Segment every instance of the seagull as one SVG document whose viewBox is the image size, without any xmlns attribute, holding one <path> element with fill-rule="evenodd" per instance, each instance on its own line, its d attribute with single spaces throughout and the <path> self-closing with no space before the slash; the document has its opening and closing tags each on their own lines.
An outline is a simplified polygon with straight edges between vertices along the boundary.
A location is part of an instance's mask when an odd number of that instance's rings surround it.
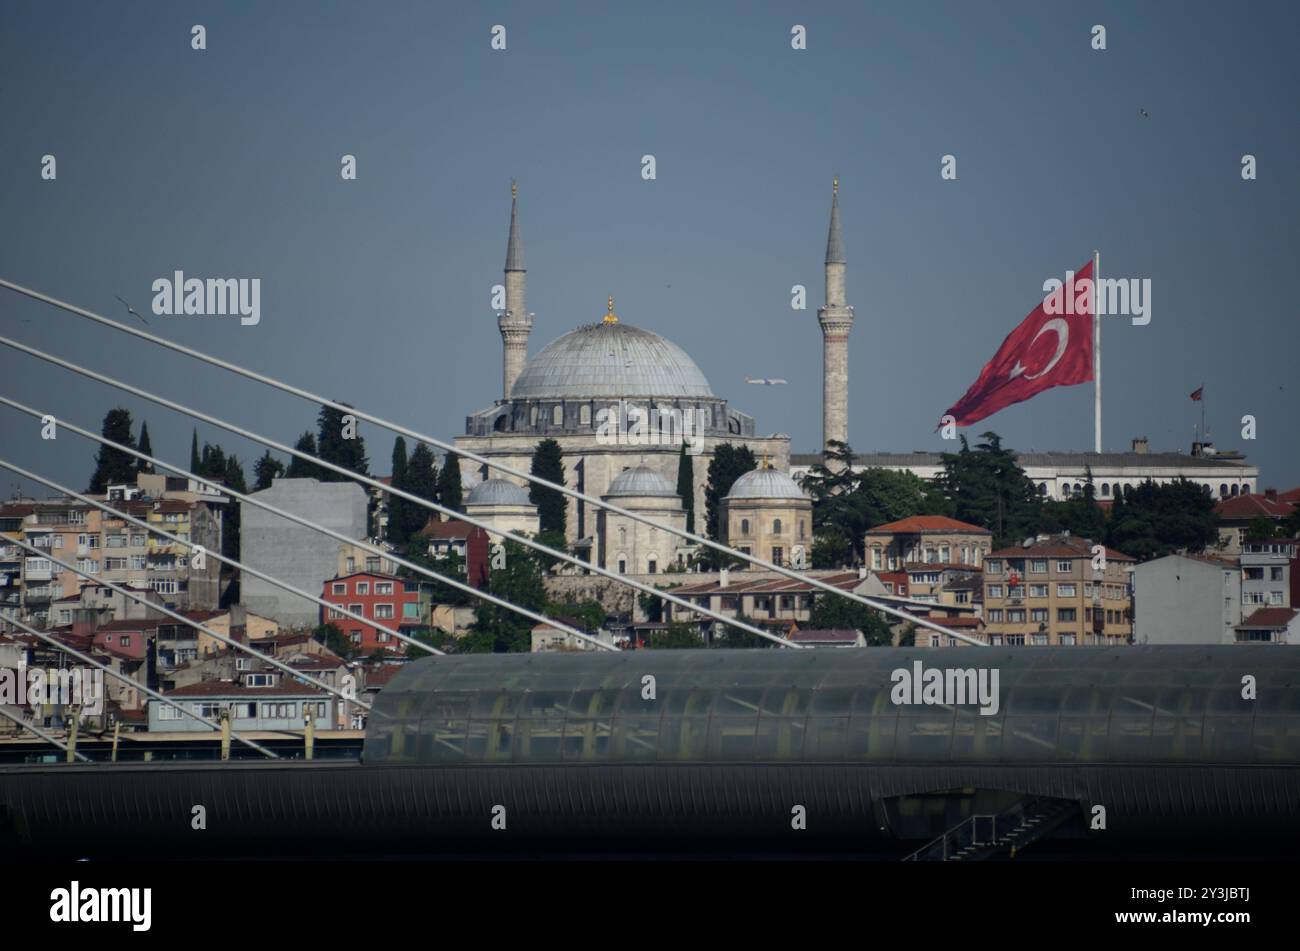
<svg viewBox="0 0 1300 951">
<path fill-rule="evenodd" d="M 137 317 L 148 326 L 148 321 L 140 314 L 133 309 L 124 299 L 117 295 L 114 295 L 126 308 L 129 313 Z"/>
<path fill-rule="evenodd" d="M 746 376 L 745 381 L 750 384 L 759 385 L 785 385 L 788 381 L 784 379 L 771 379 L 761 378 L 757 379 Z"/>
<path fill-rule="evenodd" d="M 1149 112 L 1145 109 L 1139 106 L 1139 116 L 1143 118 L 1149 118 Z"/>
</svg>

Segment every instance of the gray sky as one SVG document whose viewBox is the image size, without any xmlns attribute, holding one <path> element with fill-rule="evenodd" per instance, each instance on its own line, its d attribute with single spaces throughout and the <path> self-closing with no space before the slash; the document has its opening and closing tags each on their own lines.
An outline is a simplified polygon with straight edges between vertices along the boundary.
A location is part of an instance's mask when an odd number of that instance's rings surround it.
<svg viewBox="0 0 1300 951">
<path fill-rule="evenodd" d="M 1297 187 L 1300 7 L 1292 3 L 734 3 L 583 4 L 6 2 L 0 17 L 0 275 L 130 322 L 115 293 L 149 317 L 154 332 L 448 439 L 500 393 L 500 342 L 488 293 L 502 279 L 511 177 L 518 178 L 534 328 L 529 352 L 602 313 L 610 292 L 622 319 L 670 337 L 694 357 L 718 393 L 805 452 L 820 443 L 821 274 L 832 176 L 838 174 L 855 327 L 851 339 L 850 441 L 857 450 L 950 449 L 933 427 L 1041 295 L 1042 282 L 1102 251 L 1103 274 L 1153 280 L 1153 321 L 1143 328 L 1116 318 L 1103 326 L 1106 447 L 1117 450 L 1144 434 L 1155 449 L 1187 449 L 1200 408 L 1187 395 L 1204 383 L 1211 434 L 1220 447 L 1241 447 L 1262 469 L 1261 486 L 1300 484 L 1295 367 L 1300 331 L 1291 298 L 1300 225 Z M 315 407 L 3 291 L 0 295 L 2 333 L 240 422 L 287 443 L 314 424 Z M 156 453 L 185 464 L 192 422 L 0 347 L 0 391 L 96 430 L 107 408 L 120 403 L 148 422 Z M 1091 449 L 1091 386 L 1052 390 L 965 431 L 997 430 L 1014 449 Z M 150 315 L 151 283 L 179 268 L 189 276 L 261 278 L 261 322 Z M 69 433 L 43 444 L 32 421 L 0 408 L 3 455 L 82 490 L 91 474 L 94 446 Z M 373 471 L 387 473 L 391 434 L 363 426 Z M 199 436 L 237 453 L 249 469 L 260 448 L 203 426 Z M 809 310 L 790 310 L 790 285 L 809 287 Z M 940 181 L 940 156 L 956 155 L 958 181 Z M 1241 181 L 1242 154 L 1257 155 L 1259 180 Z M 746 386 L 744 375 L 788 378 L 787 387 Z M 357 155 L 358 180 L 339 178 L 342 154 Z M 807 26 L 808 50 L 790 50 L 790 27 Z M 506 25 L 508 50 L 489 49 L 492 25 Z M 1090 49 L 1092 24 L 1107 26 L 1107 51 Z M 190 49 L 192 24 L 207 26 L 207 50 Z M 41 180 L 41 156 L 56 155 L 58 179 Z M 640 157 L 656 156 L 657 181 L 641 180 Z M 1242 415 L 1258 418 L 1258 439 L 1241 440 Z"/>
</svg>

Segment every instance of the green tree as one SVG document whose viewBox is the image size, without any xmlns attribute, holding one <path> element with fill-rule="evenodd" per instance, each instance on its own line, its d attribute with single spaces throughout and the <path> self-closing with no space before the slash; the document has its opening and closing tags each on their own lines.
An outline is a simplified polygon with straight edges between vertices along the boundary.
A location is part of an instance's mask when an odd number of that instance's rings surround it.
<svg viewBox="0 0 1300 951">
<path fill-rule="evenodd" d="M 1258 516 L 1250 521 L 1246 528 L 1246 540 L 1250 542 L 1259 542 L 1274 538 L 1281 523 L 1262 516 Z"/>
<path fill-rule="evenodd" d="M 458 640 L 453 634 L 432 628 L 424 627 L 409 631 L 409 635 L 422 644 L 426 644 L 445 653 L 453 653 L 458 651 Z M 422 657 L 429 656 L 429 652 L 407 642 L 405 646 L 405 657 L 409 660 L 418 659 Z"/>
<path fill-rule="evenodd" d="M 135 458 L 126 452 L 101 444 L 96 460 L 96 465 L 87 491 L 91 494 L 103 494 L 110 484 L 134 484 L 136 475 Z M 103 418 L 101 436 L 131 448 L 136 448 L 129 410 L 119 407 L 111 410 Z"/>
<path fill-rule="evenodd" d="M 425 443 L 419 443 L 408 457 L 405 471 L 406 491 L 419 498 L 435 503 L 439 501 L 439 474 L 434 453 Z M 436 515 L 435 511 L 407 501 L 403 506 L 403 518 L 405 522 L 405 537 L 410 540 L 425 527 L 431 517 Z"/>
<path fill-rule="evenodd" d="M 189 472 L 197 474 L 200 464 L 199 443 L 197 433 L 197 429 L 192 429 L 192 439 Z"/>
<path fill-rule="evenodd" d="M 534 483 L 530 483 L 529 499 L 538 508 L 540 533 L 564 536 L 566 529 L 566 499 L 563 493 Z M 532 458 L 530 474 L 557 484 L 564 484 L 564 471 L 561 447 L 555 439 L 547 439 L 538 443 Z"/>
<path fill-rule="evenodd" d="M 776 646 L 772 641 L 728 623 L 721 623 L 716 626 L 712 646 L 724 649 L 745 649 L 766 648 Z M 737 614 L 734 621 L 765 629 L 763 625 L 741 614 Z"/>
<path fill-rule="evenodd" d="M 346 659 L 351 657 L 355 651 L 355 647 L 340 628 L 332 623 L 325 623 L 315 628 L 312 633 L 313 639 L 322 644 L 329 650 L 340 657 Z"/>
<path fill-rule="evenodd" d="M 311 478 L 324 481 L 324 472 L 318 464 L 308 459 L 304 459 L 296 455 L 291 460 L 285 474 L 285 478 Z M 309 431 L 303 433 L 298 439 L 294 447 L 296 451 L 314 457 L 318 454 L 315 436 Z"/>
<path fill-rule="evenodd" d="M 698 631 L 694 625 L 683 622 L 672 622 L 664 630 L 652 632 L 648 639 L 648 647 L 654 649 L 687 649 L 702 648 L 706 646 Z"/>
<path fill-rule="evenodd" d="M 145 455 L 152 456 L 153 452 L 146 421 L 142 421 L 139 440 L 137 446 L 138 450 Z M 155 470 L 153 464 L 141 459 L 136 461 L 136 467 L 138 472 L 152 473 Z"/>
<path fill-rule="evenodd" d="M 541 613 L 547 602 L 541 567 L 524 546 L 507 538 L 505 542 L 505 566 L 490 573 L 488 591 L 514 604 Z M 476 619 L 465 639 L 466 649 L 472 652 L 527 652 L 531 650 L 531 636 L 532 620 L 490 602 L 481 602 L 476 609 Z"/>
<path fill-rule="evenodd" d="M 258 491 L 270 488 L 275 478 L 283 477 L 285 473 L 285 466 L 271 454 L 267 449 L 255 464 L 254 469 L 255 484 L 254 489 Z"/>
<path fill-rule="evenodd" d="M 427 541 L 413 537 L 406 548 L 405 559 L 442 576 L 452 578 L 463 584 L 467 583 L 464 557 L 453 550 L 442 558 L 435 558 L 429 555 Z M 432 603 L 462 606 L 477 602 L 474 596 L 447 583 L 430 579 L 402 566 L 397 572 L 400 577 L 431 585 L 430 595 Z"/>
<path fill-rule="evenodd" d="M 724 499 L 737 479 L 742 475 L 758 467 L 752 449 L 747 446 L 736 446 L 725 442 L 717 447 L 708 468 L 705 496 L 706 510 L 705 516 L 706 536 L 716 541 L 720 540 L 722 507 Z M 719 552 L 706 548 L 699 553 L 697 560 L 702 567 L 715 570 L 730 561 Z"/>
<path fill-rule="evenodd" d="M 1149 479 L 1128 492 L 1116 496 L 1112 508 L 1106 540 L 1108 546 L 1143 561 L 1165 555 L 1177 550 L 1202 551 L 1218 539 L 1218 527 L 1214 501 L 1207 487 L 1182 479 L 1159 485 Z"/>
<path fill-rule="evenodd" d="M 405 545 L 409 536 L 410 520 L 404 509 L 409 503 L 400 496 L 390 493 L 387 496 L 388 518 L 386 532 L 386 540 L 393 545 Z M 399 434 L 395 439 L 391 457 L 390 484 L 393 489 L 409 491 L 407 469 L 407 452 L 405 439 Z"/>
<path fill-rule="evenodd" d="M 357 423 L 354 416 L 345 422 L 345 417 L 350 415 L 332 407 L 323 405 L 318 415 L 317 446 L 320 459 L 361 475 L 368 475 L 368 461 L 365 453 L 364 440 L 356 430 Z M 322 470 L 321 480 L 329 482 L 348 481 L 347 477 L 329 470 Z"/>
<path fill-rule="evenodd" d="M 940 490 L 951 505 L 953 517 L 988 529 L 994 534 L 994 547 L 998 548 L 1017 543 L 1038 531 L 1042 517 L 1042 501 L 1034 484 L 1019 466 L 1012 452 L 1002 446 L 1000 437 L 991 431 L 980 434 L 983 441 L 972 450 L 963 435 L 959 453 L 944 453 L 942 457 L 944 470 L 936 480 Z"/>
<path fill-rule="evenodd" d="M 547 608 L 545 613 L 552 617 L 566 619 L 577 623 L 573 625 L 590 634 L 602 628 L 609 618 L 603 606 L 597 600 L 587 599 L 580 602 L 567 601 L 562 603 L 553 603 Z"/>
<path fill-rule="evenodd" d="M 457 512 L 461 511 L 463 507 L 463 495 L 459 460 L 448 453 L 446 457 L 438 479 L 438 501 L 445 507 Z"/>
<path fill-rule="evenodd" d="M 1048 501 L 1043 503 L 1040 531 L 1050 534 L 1065 532 L 1101 542 L 1106 538 L 1107 524 L 1106 515 L 1097 501 L 1091 468 L 1087 467 L 1087 481 L 1082 492 L 1062 501 Z"/>
<path fill-rule="evenodd" d="M 691 533 L 695 532 L 695 499 L 693 465 L 693 456 L 687 452 L 687 446 L 685 440 L 682 445 L 679 461 L 676 490 L 678 495 L 682 498 L 686 516 L 686 531 Z"/>
<path fill-rule="evenodd" d="M 892 631 L 880 612 L 863 604 L 827 594 L 818 594 L 807 628 L 815 630 L 846 629 L 862 631 L 868 646 L 889 646 L 892 642 Z"/>
</svg>

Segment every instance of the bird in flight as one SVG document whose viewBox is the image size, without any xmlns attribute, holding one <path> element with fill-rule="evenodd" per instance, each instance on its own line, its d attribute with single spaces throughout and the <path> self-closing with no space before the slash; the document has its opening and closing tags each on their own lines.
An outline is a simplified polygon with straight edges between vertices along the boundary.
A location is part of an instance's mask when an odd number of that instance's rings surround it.
<svg viewBox="0 0 1300 951">
<path fill-rule="evenodd" d="M 148 326 L 148 321 L 140 314 L 131 307 L 124 299 L 117 295 L 114 295 L 126 308 L 129 313 L 135 316 Z"/>
<path fill-rule="evenodd" d="M 753 378 L 749 376 L 745 376 L 745 381 L 750 384 L 759 385 L 785 385 L 788 381 L 784 379 Z"/>
<path fill-rule="evenodd" d="M 1143 118 L 1149 118 L 1149 112 L 1144 108 L 1139 107 L 1139 116 Z"/>
</svg>

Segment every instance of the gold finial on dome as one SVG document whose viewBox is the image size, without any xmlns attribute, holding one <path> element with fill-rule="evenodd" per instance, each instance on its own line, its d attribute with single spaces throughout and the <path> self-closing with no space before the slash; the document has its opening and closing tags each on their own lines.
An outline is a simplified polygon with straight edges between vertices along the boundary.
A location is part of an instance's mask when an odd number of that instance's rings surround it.
<svg viewBox="0 0 1300 951">
<path fill-rule="evenodd" d="M 833 180 L 833 194 L 837 195 L 838 191 L 838 175 Z"/>
<path fill-rule="evenodd" d="M 512 193 L 512 199 L 517 198 L 517 182 L 512 179 L 511 189 Z"/>
<path fill-rule="evenodd" d="M 614 311 L 614 299 L 612 295 L 609 295 L 607 302 L 607 312 L 602 321 L 607 324 L 613 324 L 618 322 L 618 318 Z"/>
</svg>

